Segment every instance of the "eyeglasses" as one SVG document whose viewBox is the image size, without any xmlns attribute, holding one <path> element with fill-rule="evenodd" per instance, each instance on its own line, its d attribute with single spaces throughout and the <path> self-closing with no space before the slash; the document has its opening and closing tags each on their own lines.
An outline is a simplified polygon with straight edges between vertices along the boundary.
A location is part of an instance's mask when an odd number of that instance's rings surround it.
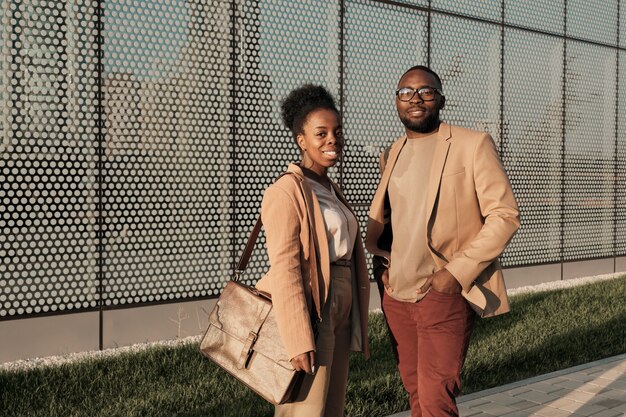
<svg viewBox="0 0 626 417">
<path fill-rule="evenodd" d="M 417 89 L 418 90 L 408 87 L 403 87 L 395 91 L 396 95 L 399 100 L 405 102 L 412 100 L 416 93 L 422 101 L 427 102 L 435 100 L 437 94 L 442 94 L 437 88 L 431 87 L 424 87 Z"/>
</svg>

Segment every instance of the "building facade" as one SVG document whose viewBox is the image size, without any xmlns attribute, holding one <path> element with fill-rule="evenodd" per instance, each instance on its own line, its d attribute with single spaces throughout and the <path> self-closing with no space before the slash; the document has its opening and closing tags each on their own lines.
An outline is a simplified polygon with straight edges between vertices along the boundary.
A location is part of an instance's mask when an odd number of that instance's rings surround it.
<svg viewBox="0 0 626 417">
<path fill-rule="evenodd" d="M 0 338 L 12 341 L 0 355 L 2 361 L 201 333 L 208 308 L 228 279 L 259 212 L 262 190 L 299 156 L 290 134 L 281 124 L 277 104 L 290 90 L 304 83 L 324 84 L 339 100 L 347 143 L 342 163 L 333 172 L 365 229 L 368 206 L 378 180 L 378 154 L 403 131 L 395 113 L 394 90 L 401 73 L 413 64 L 429 65 L 442 76 L 447 103 L 441 117 L 448 122 L 489 132 L 494 138 L 520 204 L 522 227 L 501 258 L 510 287 L 626 270 L 626 83 L 620 83 L 626 68 L 625 0 L 487 0 L 462 2 L 450 0 L 310 0 L 115 0 L 7 0 L 0 3 Z M 261 238 L 244 279 L 251 284 L 265 272 L 267 262 Z M 32 348 L 41 337 L 59 341 Z"/>
</svg>

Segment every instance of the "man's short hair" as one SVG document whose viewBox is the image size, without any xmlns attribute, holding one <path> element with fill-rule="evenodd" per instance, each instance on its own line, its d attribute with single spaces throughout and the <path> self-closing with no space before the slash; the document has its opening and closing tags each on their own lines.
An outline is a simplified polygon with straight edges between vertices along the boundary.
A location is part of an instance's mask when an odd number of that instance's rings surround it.
<svg viewBox="0 0 626 417">
<path fill-rule="evenodd" d="M 435 78 L 441 87 L 443 87 L 443 85 L 441 79 L 437 73 L 428 67 L 423 65 L 415 65 L 404 72 L 400 78 L 400 79 L 403 77 L 408 73 L 412 71 L 419 70 L 423 71 L 430 74 L 431 75 Z"/>
</svg>

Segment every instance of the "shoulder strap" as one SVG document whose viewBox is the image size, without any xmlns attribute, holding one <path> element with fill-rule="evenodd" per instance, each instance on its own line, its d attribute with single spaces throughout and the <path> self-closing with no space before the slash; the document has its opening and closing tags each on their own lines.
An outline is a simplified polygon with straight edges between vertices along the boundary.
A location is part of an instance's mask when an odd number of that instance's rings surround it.
<svg viewBox="0 0 626 417">
<path fill-rule="evenodd" d="M 244 250 L 235 271 L 234 281 L 239 281 L 241 274 L 245 271 L 258 237 L 262 224 L 262 220 L 260 215 L 259 215 L 256 223 L 249 237 L 248 241 Z"/>
</svg>

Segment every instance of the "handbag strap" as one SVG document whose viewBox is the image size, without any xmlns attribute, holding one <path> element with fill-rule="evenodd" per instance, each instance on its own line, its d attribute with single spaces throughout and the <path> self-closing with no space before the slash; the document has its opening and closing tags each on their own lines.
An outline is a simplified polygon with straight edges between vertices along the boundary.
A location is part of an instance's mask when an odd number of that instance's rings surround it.
<svg viewBox="0 0 626 417">
<path fill-rule="evenodd" d="M 262 224 L 262 220 L 260 215 L 259 215 L 256 223 L 250 235 L 244 251 L 236 268 L 235 271 L 234 281 L 238 282 L 242 274 L 246 268 L 257 240 Z"/>
</svg>

